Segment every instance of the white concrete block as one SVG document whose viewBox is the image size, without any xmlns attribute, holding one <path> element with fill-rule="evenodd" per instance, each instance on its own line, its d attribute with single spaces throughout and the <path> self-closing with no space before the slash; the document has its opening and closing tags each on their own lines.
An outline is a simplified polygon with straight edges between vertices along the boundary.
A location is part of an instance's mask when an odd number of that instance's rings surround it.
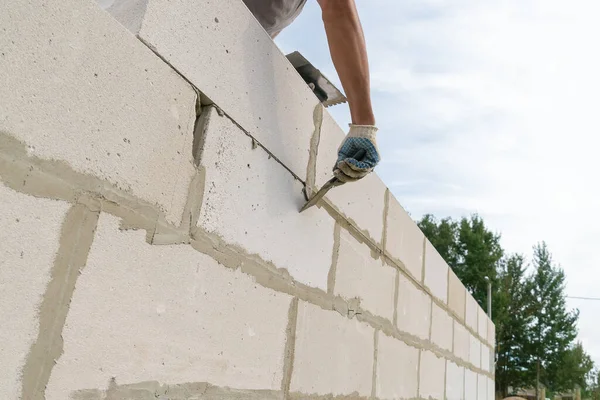
<svg viewBox="0 0 600 400">
<path fill-rule="evenodd" d="M 447 312 L 434 303 L 433 302 L 432 307 L 431 341 L 443 349 L 450 351 L 452 351 L 453 341 L 453 319 Z"/>
<path fill-rule="evenodd" d="M 487 341 L 488 325 L 489 318 L 488 317 L 486 311 L 485 311 L 481 308 L 479 308 L 478 327 L 478 333 L 480 337 L 481 337 L 483 341 Z"/>
<path fill-rule="evenodd" d="M 478 329 L 478 316 L 480 307 L 477 302 L 470 293 L 466 292 L 466 314 L 465 319 L 466 325 L 475 331 L 479 330 Z"/>
<path fill-rule="evenodd" d="M 477 375 L 476 373 L 468 369 L 465 369 L 465 400 L 478 400 Z"/>
<path fill-rule="evenodd" d="M 165 212 L 169 222 L 180 223 L 194 169 L 191 151 L 195 113 L 196 95 L 192 87 L 173 70 L 92 1 L 64 0 L 32 1 L 7 3 L 0 14 L 2 61 L 0 77 L 0 130 L 27 144 L 30 154 L 41 158 L 64 161 L 74 170 L 104 179 L 114 185 L 156 205 Z"/>
<path fill-rule="evenodd" d="M 488 400 L 487 398 L 488 394 L 487 383 L 488 379 L 485 375 L 478 374 L 477 377 L 477 400 Z"/>
<path fill-rule="evenodd" d="M 381 243 L 382 239 L 385 202 L 386 186 L 376 173 L 372 173 L 358 182 L 343 185 L 329 192 L 326 197 L 346 218 L 352 222 L 369 237 L 377 243 Z M 316 163 L 315 183 L 318 189 L 333 176 L 332 169 L 337 159 L 337 151 L 346 134 L 329 114 L 325 109 L 322 123 Z"/>
<path fill-rule="evenodd" d="M 466 362 L 470 362 L 470 334 L 465 327 L 458 322 L 454 320 L 454 354 L 461 359 Z"/>
<path fill-rule="evenodd" d="M 336 269 L 334 293 L 345 298 L 359 298 L 361 302 L 361 307 L 376 315 L 383 317 L 391 321 L 393 320 L 395 295 L 395 285 L 397 270 L 391 266 L 385 265 L 381 259 L 377 260 L 372 257 L 371 250 L 366 244 L 360 243 L 343 228 L 341 232 L 339 252 Z"/>
<path fill-rule="evenodd" d="M 21 398 L 21 373 L 31 346 L 36 340 L 38 333 L 38 310 L 51 275 L 51 271 L 59 244 L 62 223 L 69 206 L 67 203 L 33 197 L 18 193 L 0 183 L 0 259 L 0 319 L 4 322 L 0 331 L 0 358 L 2 362 L 0 369 L 0 399 L 14 399 Z"/>
<path fill-rule="evenodd" d="M 444 398 L 445 384 L 445 372 L 446 362 L 443 358 L 439 358 L 432 352 L 422 350 L 421 353 L 419 380 L 419 396 L 424 399 L 443 400 Z"/>
<path fill-rule="evenodd" d="M 279 390 L 281 385 L 290 296 L 258 286 L 250 276 L 221 266 L 213 259 L 186 246 L 151 246 L 146 243 L 144 231 L 120 231 L 118 219 L 102 214 L 86 266 L 79 277 L 63 332 L 64 352 L 53 369 L 46 395 L 47 400 L 67 399 L 73 391 L 85 389 L 106 389 L 112 376 L 120 384 L 154 381 L 165 383 L 203 382 L 236 388 Z"/>
<path fill-rule="evenodd" d="M 486 345 L 482 343 L 481 346 L 481 369 L 482 369 L 487 372 L 490 372 L 490 352 L 491 352 L 490 348 Z"/>
<path fill-rule="evenodd" d="M 132 1 L 128 0 L 117 0 L 108 10 L 163 58 L 267 148 L 290 169 L 302 179 L 306 177 L 310 139 L 315 129 L 313 118 L 314 108 L 320 104 L 316 97 L 241 1 L 149 0 Z"/>
<path fill-rule="evenodd" d="M 388 192 L 389 200 L 389 206 L 387 220 L 385 250 L 391 257 L 401 262 L 412 276 L 418 281 L 422 281 L 424 247 L 424 235 L 415 223 L 392 194 Z"/>
<path fill-rule="evenodd" d="M 448 305 L 451 311 L 457 316 L 459 321 L 464 322 L 465 318 L 466 296 L 466 289 L 462 283 L 451 269 L 449 269 L 449 280 L 448 282 L 449 288 L 448 292 L 449 296 L 448 301 Z"/>
<path fill-rule="evenodd" d="M 425 340 L 429 339 L 429 332 L 431 317 L 431 311 L 432 301 L 429 295 L 415 285 L 411 280 L 401 273 L 399 277 L 397 316 L 397 326 L 399 330 L 409 333 L 421 339 Z"/>
<path fill-rule="evenodd" d="M 464 375 L 465 371 L 464 367 L 459 366 L 450 361 L 447 361 L 446 380 L 446 400 L 464 400 Z"/>
<path fill-rule="evenodd" d="M 322 209 L 314 207 L 299 214 L 300 209 L 306 201 L 302 193 L 302 184 L 294 179 L 290 173 L 259 147 L 253 149 L 252 139 L 245 135 L 229 118 L 220 116 L 213 108 L 204 111 L 210 113 L 200 164 L 206 169 L 205 191 L 198 225 L 208 232 L 219 236 L 226 242 L 239 246 L 249 253 L 258 255 L 280 268 L 287 269 L 293 278 L 307 285 L 327 290 L 327 276 L 331 267 L 334 236 L 334 220 Z"/>
<path fill-rule="evenodd" d="M 470 339 L 469 354 L 470 355 L 469 360 L 475 367 L 480 368 L 481 366 L 481 343 L 478 338 L 470 334 L 469 335 Z"/>
<path fill-rule="evenodd" d="M 409 399 L 417 397 L 418 383 L 418 373 L 419 349 L 407 345 L 403 342 L 387 336 L 379 331 L 378 338 L 376 396 L 379 399 Z"/>
<path fill-rule="evenodd" d="M 448 298 L 448 276 L 449 268 L 444 259 L 439 254 L 430 242 L 426 239 L 425 252 L 425 261 L 424 284 L 431 292 L 433 296 L 445 303 L 447 303 Z"/>
<path fill-rule="evenodd" d="M 495 347 L 496 343 L 495 334 L 495 325 L 492 321 L 488 319 L 488 336 L 487 334 L 488 343 L 493 347 Z"/>
<path fill-rule="evenodd" d="M 487 399 L 485 400 L 495 400 L 495 381 L 489 378 L 487 378 Z"/>
<path fill-rule="evenodd" d="M 334 311 L 326 311 L 310 303 L 300 302 L 298 312 L 293 370 L 290 388 L 291 392 L 326 395 L 327 394 L 339 395 L 350 394 L 355 392 L 362 396 L 369 396 L 371 392 L 374 352 L 374 329 L 367 325 L 344 317 Z"/>
</svg>

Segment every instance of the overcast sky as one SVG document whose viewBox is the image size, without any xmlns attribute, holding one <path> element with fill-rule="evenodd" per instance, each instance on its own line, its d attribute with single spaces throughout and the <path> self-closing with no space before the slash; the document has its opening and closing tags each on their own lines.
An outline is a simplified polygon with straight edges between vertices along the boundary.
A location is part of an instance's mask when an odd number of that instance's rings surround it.
<svg viewBox="0 0 600 400">
<path fill-rule="evenodd" d="M 478 212 L 491 229 L 500 233 L 506 251 L 523 253 L 530 261 L 533 245 L 545 239 L 556 261 L 566 271 L 568 295 L 600 297 L 600 257 L 596 248 L 600 233 L 598 209 L 600 159 L 598 155 L 600 76 L 599 25 L 600 3 L 596 0 L 576 0 L 568 2 L 556 0 L 357 0 L 370 56 L 374 105 L 379 128 L 378 142 L 384 160 L 376 170 L 394 194 L 416 220 L 425 213 L 456 218 Z M 339 83 L 331 62 L 316 0 L 309 0 L 304 13 L 276 39 L 284 53 L 299 50 L 331 79 Z M 569 305 L 580 309 L 579 336 L 586 349 L 600 366 L 600 301 L 569 300 Z M 329 109 L 342 126 L 347 126 L 350 117 L 344 105 Z"/>
</svg>

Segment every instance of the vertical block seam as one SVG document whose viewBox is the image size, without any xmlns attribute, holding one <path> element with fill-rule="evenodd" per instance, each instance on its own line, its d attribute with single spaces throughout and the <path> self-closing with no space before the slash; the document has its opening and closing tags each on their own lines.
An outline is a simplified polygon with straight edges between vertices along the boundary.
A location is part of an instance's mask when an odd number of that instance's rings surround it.
<svg viewBox="0 0 600 400">
<path fill-rule="evenodd" d="M 374 331 L 374 351 L 373 362 L 372 381 L 371 398 L 376 400 L 377 396 L 377 392 L 376 388 L 377 382 L 377 375 L 378 357 L 379 335 L 380 330 L 376 329 Z"/>
<path fill-rule="evenodd" d="M 290 395 L 290 388 L 293 371 L 294 358 L 295 354 L 295 348 L 296 334 L 299 299 L 295 296 L 291 301 L 288 316 L 288 324 L 286 328 L 286 340 L 284 352 L 284 361 L 282 379 L 282 389 L 284 400 L 288 400 Z"/>
<path fill-rule="evenodd" d="M 334 239 L 332 257 L 332 261 L 330 269 L 328 273 L 327 280 L 327 293 L 333 296 L 335 288 L 335 281 L 337 270 L 337 265 L 339 260 L 339 256 L 341 237 L 341 228 L 340 224 L 336 221 L 334 228 Z"/>
<path fill-rule="evenodd" d="M 23 399 L 34 400 L 45 400 L 45 390 L 50 378 L 53 367 L 63 352 L 63 342 L 62 333 L 69 310 L 72 296 L 81 270 L 85 267 L 95 234 L 100 213 L 99 210 L 90 210 L 87 206 L 80 204 L 75 204 L 68 212 L 62 225 L 59 246 L 51 272 L 51 279 L 46 288 L 39 310 L 39 326 L 37 338 L 31 346 L 22 371 L 22 386 L 21 395 Z"/>
</svg>

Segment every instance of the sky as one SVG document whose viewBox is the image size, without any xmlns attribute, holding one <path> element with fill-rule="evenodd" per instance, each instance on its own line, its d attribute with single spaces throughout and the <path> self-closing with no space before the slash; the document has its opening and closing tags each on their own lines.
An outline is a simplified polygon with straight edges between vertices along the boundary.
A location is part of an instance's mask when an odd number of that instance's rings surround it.
<svg viewBox="0 0 600 400">
<path fill-rule="evenodd" d="M 531 261 L 532 246 L 546 240 L 555 262 L 566 272 L 568 296 L 600 297 L 600 253 L 594 248 L 600 238 L 600 219 L 598 211 L 600 159 L 598 155 L 600 124 L 600 54 L 598 50 L 600 3 L 596 0 L 574 0 L 567 3 L 558 0 L 356 0 L 366 37 L 371 69 L 372 97 L 379 130 L 377 141 L 383 158 L 376 171 L 415 220 L 428 212 L 438 217 L 460 217 L 478 213 L 493 231 L 501 234 L 501 242 L 506 251 L 524 254 Z M 299 51 L 341 88 L 330 58 L 319 8 L 315 0 L 309 0 L 302 15 L 275 40 L 284 53 Z M 580 309 L 579 338 L 600 367 L 600 325 L 594 318 L 600 318 L 600 302 L 568 299 L 568 307 Z M 346 104 L 328 109 L 342 127 L 351 121 Z"/>
</svg>

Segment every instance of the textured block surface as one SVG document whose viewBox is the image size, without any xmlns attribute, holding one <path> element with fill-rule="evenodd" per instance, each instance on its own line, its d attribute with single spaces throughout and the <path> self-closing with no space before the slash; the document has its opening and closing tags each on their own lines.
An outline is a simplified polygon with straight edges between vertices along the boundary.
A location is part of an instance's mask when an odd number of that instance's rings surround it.
<svg viewBox="0 0 600 400">
<path fill-rule="evenodd" d="M 482 341 L 487 341 L 488 327 L 488 323 L 489 319 L 486 312 L 481 308 L 479 308 L 478 327 L 478 332 L 479 336 L 484 340 Z"/>
<path fill-rule="evenodd" d="M 467 292 L 466 297 L 466 315 L 465 319 L 466 325 L 476 332 L 478 331 L 478 316 L 480 307 L 477 302 L 472 296 L 471 294 Z"/>
<path fill-rule="evenodd" d="M 319 101 L 257 21 L 241 1 L 151 0 L 117 0 L 108 10 L 209 98 L 251 134 L 289 168 L 302 179 L 306 177 L 310 140 L 315 129 L 313 114 L 315 107 L 320 106 Z"/>
<path fill-rule="evenodd" d="M 453 341 L 453 320 L 450 315 L 436 304 L 432 303 L 432 314 L 431 337 L 432 342 L 443 349 L 450 351 L 452 351 Z"/>
<path fill-rule="evenodd" d="M 42 301 L 51 273 L 59 243 L 62 223 L 69 206 L 67 203 L 37 198 L 18 193 L 0 183 L 0 268 L 0 317 L 3 323 L 0 333 L 0 358 L 2 362 L 0 369 L 0 399 L 20 399 L 21 387 L 21 372 L 30 349 L 38 334 L 38 309 Z"/>
<path fill-rule="evenodd" d="M 343 185 L 329 192 L 326 197 L 344 216 L 355 224 L 358 229 L 362 231 L 376 243 L 381 243 L 382 239 L 384 212 L 386 187 L 376 173 L 372 173 L 358 182 Z M 327 110 L 324 110 L 315 169 L 315 182 L 318 189 L 333 176 L 332 169 L 337 158 L 337 151 L 346 133 L 338 126 Z"/>
<path fill-rule="evenodd" d="M 434 353 L 427 351 L 421 351 L 421 356 L 419 374 L 420 383 L 419 386 L 419 394 L 421 398 L 429 399 L 442 400 L 444 399 L 445 382 L 445 373 L 446 361 L 442 358 L 438 358 Z"/>
<path fill-rule="evenodd" d="M 446 383 L 446 400 L 464 400 L 464 368 L 457 365 L 447 360 Z"/>
<path fill-rule="evenodd" d="M 470 349 L 470 338 L 471 336 L 465 327 L 458 322 L 454 320 L 454 338 L 453 336 L 454 344 L 454 354 L 461 359 L 466 362 L 470 362 L 470 357 L 469 353 Z"/>
<path fill-rule="evenodd" d="M 490 371 L 490 349 L 487 345 L 483 344 L 481 344 L 481 369 L 488 372 Z"/>
<path fill-rule="evenodd" d="M 64 0 L 33 0 L 25 2 L 14 2 L 0 13 L 0 24 L 3 28 L 0 43 L 2 54 L 0 69 L 0 133 L 4 132 L 26 144 L 30 155 L 64 162 L 78 172 L 93 175 L 156 205 L 165 212 L 169 222 L 180 223 L 194 169 L 191 152 L 195 114 L 196 95 L 192 87 L 173 70 L 92 1 Z"/>
<path fill-rule="evenodd" d="M 450 268 L 449 273 L 449 282 L 448 280 L 449 290 L 448 292 L 449 296 L 448 301 L 448 305 L 451 311 L 457 316 L 459 321 L 463 321 L 464 323 L 465 318 L 466 296 L 466 290 L 464 286 L 453 271 Z"/>
<path fill-rule="evenodd" d="M 290 389 L 292 392 L 341 395 L 350 394 L 355 392 L 362 396 L 367 396 L 371 394 L 374 347 L 374 330 L 367 325 L 346 318 L 334 311 L 326 311 L 312 304 L 300 302 L 298 310 L 293 372 Z"/>
<path fill-rule="evenodd" d="M 495 337 L 495 325 L 492 321 L 488 319 L 488 336 L 487 334 L 488 343 L 493 347 L 495 347 L 496 342 Z"/>
<path fill-rule="evenodd" d="M 401 273 L 399 277 L 397 316 L 397 326 L 399 330 L 409 333 L 421 339 L 429 339 L 429 333 L 431 317 L 431 310 L 432 300 L 428 295 L 414 284 L 411 280 Z"/>
<path fill-rule="evenodd" d="M 290 173 L 259 147 L 254 149 L 252 139 L 243 133 L 229 118 L 220 115 L 212 107 L 209 112 L 200 164 L 206 169 L 204 197 L 198 225 L 209 233 L 217 235 L 228 243 L 239 246 L 251 254 L 257 254 L 277 267 L 287 269 L 292 277 L 305 284 L 327 290 L 327 278 L 332 262 L 334 231 L 334 220 L 323 210 L 315 206 L 302 213 L 297 212 L 305 202 L 301 185 Z"/>
<path fill-rule="evenodd" d="M 359 298 L 361 302 L 361 307 L 376 315 L 383 317 L 391 321 L 393 320 L 394 307 L 395 283 L 397 270 L 372 257 L 371 250 L 367 245 L 360 243 L 343 228 L 341 232 L 339 252 L 336 268 L 335 286 L 334 293 L 345 298 Z"/>
<path fill-rule="evenodd" d="M 408 399 L 417 397 L 418 375 L 418 368 L 419 350 L 393 338 L 379 332 L 378 341 L 377 368 L 376 393 L 377 398 L 382 399 Z"/>
<path fill-rule="evenodd" d="M 391 255 L 391 257 L 401 262 L 412 276 L 419 282 L 422 280 L 423 262 L 423 245 L 424 235 L 415 223 L 410 217 L 391 193 L 388 193 L 389 208 L 388 210 L 386 240 L 385 251 Z"/>
<path fill-rule="evenodd" d="M 258 286 L 251 277 L 219 265 L 215 260 L 186 246 L 151 246 L 146 243 L 144 231 L 120 231 L 118 219 L 102 214 L 86 266 L 79 277 L 63 332 L 64 352 L 53 369 L 46 395 L 47 400 L 66 400 L 73 391 L 88 389 L 106 389 L 113 376 L 118 384 L 157 381 L 165 383 L 208 382 L 216 385 L 250 389 L 280 389 L 288 315 L 291 298 L 287 295 Z"/>
<path fill-rule="evenodd" d="M 445 303 L 447 303 L 448 289 L 448 275 L 449 267 L 430 242 L 426 239 L 425 252 L 425 259 L 424 284 L 431 292 L 433 296 Z"/>
<path fill-rule="evenodd" d="M 478 338 L 470 334 L 469 335 L 470 339 L 469 354 L 470 355 L 469 359 L 472 364 L 477 368 L 481 367 L 481 343 Z"/>
<path fill-rule="evenodd" d="M 480 400 L 488 400 L 487 395 L 488 397 L 487 383 L 488 379 L 485 375 L 478 374 L 477 377 L 477 399 Z"/>
<path fill-rule="evenodd" d="M 477 374 L 471 370 L 465 369 L 465 400 L 478 400 L 477 381 Z"/>
</svg>

